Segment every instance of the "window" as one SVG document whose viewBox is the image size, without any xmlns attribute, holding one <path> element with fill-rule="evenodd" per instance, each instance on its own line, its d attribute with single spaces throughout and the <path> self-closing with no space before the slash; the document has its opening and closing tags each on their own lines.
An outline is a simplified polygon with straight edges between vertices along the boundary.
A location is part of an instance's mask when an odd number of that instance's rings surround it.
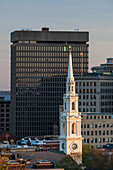
<svg viewBox="0 0 113 170">
<path fill-rule="evenodd" d="M 105 130 L 103 130 L 103 135 L 105 135 Z"/>
<path fill-rule="evenodd" d="M 107 124 L 107 127 L 109 127 L 109 124 Z"/>
<path fill-rule="evenodd" d="M 72 110 L 75 110 L 75 102 L 72 102 Z"/>
<path fill-rule="evenodd" d="M 91 131 L 91 136 L 93 136 L 93 131 Z"/>
<path fill-rule="evenodd" d="M 99 138 L 99 143 L 101 143 L 101 138 Z"/>
<path fill-rule="evenodd" d="M 97 131 L 95 131 L 95 136 L 97 136 Z"/>
<path fill-rule="evenodd" d="M 90 86 L 92 86 L 92 82 L 90 82 Z"/>
<path fill-rule="evenodd" d="M 63 134 L 65 134 L 65 123 L 63 123 Z"/>
<path fill-rule="evenodd" d="M 70 91 L 70 86 L 68 86 L 68 91 Z"/>
<path fill-rule="evenodd" d="M 87 136 L 89 136 L 89 131 L 87 131 Z"/>
<path fill-rule="evenodd" d="M 107 130 L 107 135 L 109 135 L 109 130 Z"/>
<path fill-rule="evenodd" d="M 73 85 L 72 87 L 72 92 L 73 90 Z"/>
<path fill-rule="evenodd" d="M 89 82 L 87 82 L 87 86 L 89 86 Z"/>
<path fill-rule="evenodd" d="M 99 131 L 99 135 L 101 135 L 101 131 Z"/>
<path fill-rule="evenodd" d="M 94 82 L 94 86 L 96 86 L 96 82 Z"/>
<path fill-rule="evenodd" d="M 66 101 L 65 103 L 65 111 L 66 109 Z"/>
<path fill-rule="evenodd" d="M 105 122 L 103 125 L 103 128 L 105 128 Z"/>
<path fill-rule="evenodd" d="M 95 124 L 95 128 L 97 128 L 97 124 Z"/>
<path fill-rule="evenodd" d="M 110 127 L 113 127 L 113 124 L 111 122 Z"/>
<path fill-rule="evenodd" d="M 84 131 L 84 135 L 86 135 L 86 131 Z"/>
<path fill-rule="evenodd" d="M 76 123 L 73 123 L 72 126 L 72 134 L 76 134 Z"/>
<path fill-rule="evenodd" d="M 109 138 L 107 137 L 106 141 L 109 142 Z"/>
<path fill-rule="evenodd" d="M 91 124 L 91 128 L 93 128 L 93 124 Z"/>
<path fill-rule="evenodd" d="M 84 128 L 86 128 L 86 124 L 84 124 Z"/>
<path fill-rule="evenodd" d="M 87 143 L 89 143 L 89 138 L 87 138 Z"/>
<path fill-rule="evenodd" d="M 101 128 L 101 124 L 99 124 L 99 128 Z"/>
<path fill-rule="evenodd" d="M 93 143 L 93 138 L 91 138 L 91 143 Z"/>
<path fill-rule="evenodd" d="M 103 144 L 105 142 L 105 138 L 103 138 Z"/>
<path fill-rule="evenodd" d="M 95 138 L 95 143 L 97 143 L 97 138 Z"/>
<path fill-rule="evenodd" d="M 87 124 L 87 128 L 89 128 L 89 124 Z"/>
</svg>

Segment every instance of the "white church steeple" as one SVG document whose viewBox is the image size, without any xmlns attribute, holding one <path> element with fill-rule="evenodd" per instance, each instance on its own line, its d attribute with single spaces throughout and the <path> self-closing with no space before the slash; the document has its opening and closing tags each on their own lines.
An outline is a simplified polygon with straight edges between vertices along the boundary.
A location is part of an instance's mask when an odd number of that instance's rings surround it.
<svg viewBox="0 0 113 170">
<path fill-rule="evenodd" d="M 60 147 L 60 151 L 64 151 L 66 155 L 67 154 L 76 153 L 82 154 L 82 144 L 81 127 L 81 115 L 78 111 L 78 94 L 75 93 L 75 83 L 73 73 L 72 61 L 71 46 L 69 46 L 69 55 L 68 70 L 68 74 L 66 84 L 66 94 L 64 94 L 63 101 L 63 112 L 60 113 Z"/>
<path fill-rule="evenodd" d="M 69 55 L 68 68 L 68 74 L 67 81 L 74 81 L 73 73 L 72 60 L 71 50 L 71 46 L 69 46 Z"/>
</svg>

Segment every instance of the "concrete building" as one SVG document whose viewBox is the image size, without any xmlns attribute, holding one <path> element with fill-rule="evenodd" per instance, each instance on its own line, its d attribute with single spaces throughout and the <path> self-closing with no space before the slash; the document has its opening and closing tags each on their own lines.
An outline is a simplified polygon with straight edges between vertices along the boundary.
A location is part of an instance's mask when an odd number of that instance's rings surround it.
<svg viewBox="0 0 113 170">
<path fill-rule="evenodd" d="M 73 65 L 74 75 L 79 75 L 81 76 L 88 72 L 88 50 L 89 32 L 77 32 L 73 31 L 68 32 L 64 31 L 51 31 L 47 28 L 43 28 L 42 31 L 15 31 L 11 33 L 11 96 L 11 124 L 10 131 L 14 134 L 19 138 L 26 136 L 39 136 L 50 135 L 59 133 L 59 105 L 62 104 L 62 97 L 65 91 L 65 83 L 68 71 L 68 53 L 70 43 L 72 47 Z"/>
<path fill-rule="evenodd" d="M 0 94 L 0 130 L 7 131 L 9 131 L 9 121 L 10 107 L 10 92 L 8 91 L 1 91 Z"/>
<path fill-rule="evenodd" d="M 84 139 L 83 142 L 83 144 L 88 144 L 92 147 L 96 148 L 100 148 L 107 144 L 108 143 L 113 143 L 113 114 L 111 113 L 83 113 L 82 116 L 82 123 L 81 125 L 82 135 Z"/>
<path fill-rule="evenodd" d="M 96 73 L 89 73 L 85 75 L 87 76 L 81 76 L 75 77 L 76 85 L 76 93 L 78 93 L 79 99 L 79 112 L 83 113 L 90 112 L 97 113 L 101 112 L 104 113 L 109 112 L 113 112 L 113 76 L 112 74 Z"/>
<path fill-rule="evenodd" d="M 102 64 L 99 66 L 94 66 L 90 69 L 94 72 L 99 73 L 113 73 L 113 58 L 107 58 L 107 63 Z"/>
</svg>

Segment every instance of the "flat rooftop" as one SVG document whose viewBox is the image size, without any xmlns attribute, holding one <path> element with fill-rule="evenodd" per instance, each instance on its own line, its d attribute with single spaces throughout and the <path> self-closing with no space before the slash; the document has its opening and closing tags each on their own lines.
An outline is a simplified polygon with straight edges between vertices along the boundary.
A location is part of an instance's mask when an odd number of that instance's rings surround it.
<svg viewBox="0 0 113 170">
<path fill-rule="evenodd" d="M 46 29 L 46 32 L 45 30 L 43 31 L 37 31 L 21 30 L 17 30 L 11 33 L 11 40 L 12 44 L 13 42 L 24 41 L 34 41 L 41 42 L 39 41 L 44 42 L 88 42 L 89 40 L 89 32 L 81 31 L 50 31 Z"/>
</svg>

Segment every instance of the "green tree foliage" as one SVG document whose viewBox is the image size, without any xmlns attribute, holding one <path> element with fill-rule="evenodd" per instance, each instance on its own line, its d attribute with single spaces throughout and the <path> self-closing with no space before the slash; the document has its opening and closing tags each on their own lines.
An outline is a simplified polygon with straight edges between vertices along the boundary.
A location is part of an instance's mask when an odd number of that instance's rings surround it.
<svg viewBox="0 0 113 170">
<path fill-rule="evenodd" d="M 113 168 L 113 156 L 108 156 L 110 155 L 105 152 L 106 151 L 91 149 L 90 146 L 86 145 L 84 146 L 83 147 L 82 161 L 83 163 L 86 167 L 86 169 L 90 170 L 94 169 L 99 170 L 106 170 L 104 169 L 109 170 L 107 169 L 112 170 Z"/>
<path fill-rule="evenodd" d="M 67 155 L 67 156 L 60 160 L 56 165 L 57 168 L 64 168 L 64 170 L 79 170 L 79 166 L 73 159 L 70 155 Z"/>
</svg>

